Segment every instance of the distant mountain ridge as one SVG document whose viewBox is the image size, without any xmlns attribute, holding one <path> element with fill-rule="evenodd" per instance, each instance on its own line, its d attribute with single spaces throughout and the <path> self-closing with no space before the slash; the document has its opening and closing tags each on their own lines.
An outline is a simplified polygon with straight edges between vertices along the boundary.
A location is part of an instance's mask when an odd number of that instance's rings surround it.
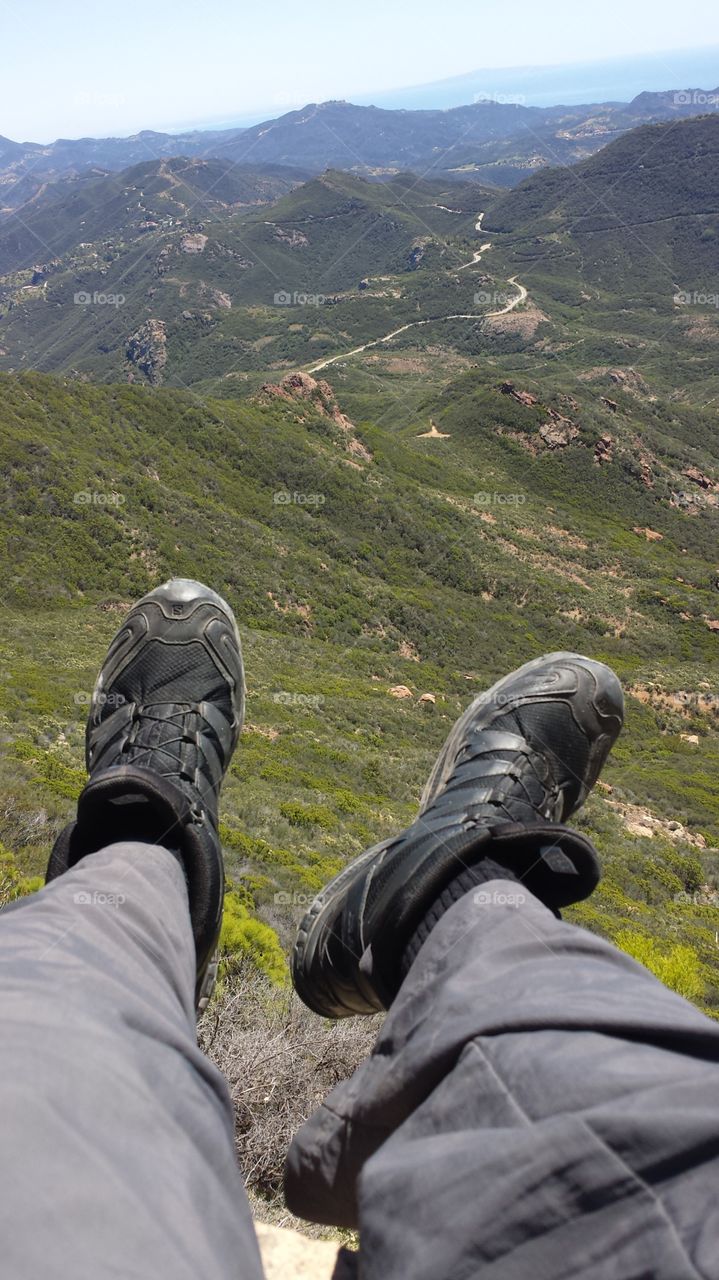
<svg viewBox="0 0 719 1280">
<path fill-rule="evenodd" d="M 413 168 L 440 177 L 454 175 L 465 178 L 469 169 L 480 182 L 511 187 L 538 168 L 581 161 L 617 136 L 637 126 L 719 110 L 719 90 L 691 89 L 641 94 L 628 104 L 610 103 L 541 108 L 488 100 L 445 110 L 391 110 L 336 101 L 313 103 L 247 129 L 197 130 L 175 135 L 146 130 L 127 138 L 60 139 L 51 144 L 19 143 L 0 136 L 0 217 L 28 202 L 47 183 L 91 170 L 116 171 L 135 164 L 179 156 L 222 159 L 256 168 L 269 164 L 287 165 L 317 173 L 331 167 L 377 176 Z"/>
<path fill-rule="evenodd" d="M 535 277 L 551 259 L 551 273 L 566 287 L 569 278 L 622 295 L 629 280 L 634 294 L 641 290 L 655 299 L 655 305 L 670 305 L 677 292 L 715 293 L 719 264 L 719 119 L 712 115 L 684 120 L 679 128 L 668 124 L 644 126 L 620 138 L 573 169 L 553 169 L 536 174 L 515 190 L 492 203 L 484 226 L 490 235 L 500 233 L 513 262 L 524 269 L 531 262 Z M 567 271 L 557 272 L 557 264 L 562 258 Z"/>
<path fill-rule="evenodd" d="M 699 49 L 672 50 L 671 56 L 658 52 L 607 57 L 574 63 L 474 68 L 470 71 L 439 80 L 394 89 L 380 93 L 355 95 L 354 100 L 359 104 L 373 104 L 384 108 L 445 109 L 487 97 L 503 102 L 521 102 L 529 106 L 548 107 L 560 103 L 566 106 L 594 102 L 629 103 L 647 86 L 662 91 L 671 83 L 678 85 L 698 85 L 715 83 L 719 64 L 719 46 L 705 44 Z M 236 120 L 238 124 L 256 124 L 255 120 Z"/>
<path fill-rule="evenodd" d="M 617 364 L 624 349 L 663 357 L 671 333 L 674 380 L 715 398 L 714 284 L 719 268 L 719 115 L 709 115 L 640 127 L 574 166 L 543 169 L 512 191 L 489 190 L 475 181 L 424 179 L 407 172 L 377 181 L 335 169 L 302 183 L 302 172 L 283 165 L 250 170 L 224 160 L 176 159 L 138 165 L 117 174 L 61 180 L 0 225 L 0 369 L 61 370 L 104 380 L 126 378 L 189 385 L 205 381 L 251 382 L 292 367 L 316 368 L 385 341 L 438 343 L 461 358 L 497 346 L 530 350 L 535 340 L 547 355 L 576 340 L 594 350 L 596 366 Z M 514 310 L 487 327 L 485 314 L 510 307 Z M 520 308 L 522 288 L 529 292 L 529 308 Z M 692 305 L 676 301 L 685 292 Z"/>
</svg>

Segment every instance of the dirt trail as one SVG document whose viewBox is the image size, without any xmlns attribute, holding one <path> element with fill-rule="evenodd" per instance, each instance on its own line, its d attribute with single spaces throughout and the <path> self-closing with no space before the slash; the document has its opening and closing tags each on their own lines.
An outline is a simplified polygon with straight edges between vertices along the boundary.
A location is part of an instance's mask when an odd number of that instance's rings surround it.
<svg viewBox="0 0 719 1280">
<path fill-rule="evenodd" d="M 457 270 L 464 270 L 475 265 L 480 261 L 483 254 L 492 247 L 491 242 L 486 242 L 474 253 L 472 259 L 468 262 L 461 265 Z M 482 229 L 482 224 L 485 214 L 483 212 L 478 215 L 478 220 L 475 226 L 476 233 L 481 233 Z"/>
<path fill-rule="evenodd" d="M 518 294 L 500 309 L 491 312 L 471 313 L 454 313 L 428 317 L 424 319 L 406 323 L 380 338 L 372 340 L 358 347 L 323 360 L 309 367 L 306 372 L 314 374 L 342 360 L 348 359 L 367 350 L 384 344 L 412 328 L 440 322 L 458 319 L 467 319 L 478 320 L 492 318 L 507 314 L 526 301 L 529 291 L 513 275 L 508 282 L 517 288 Z M 476 264 L 487 250 L 491 248 L 491 241 L 476 250 L 471 261 L 462 265 L 458 270 L 463 270 Z M 481 232 L 484 213 L 480 213 L 475 228 L 477 232 Z"/>
</svg>

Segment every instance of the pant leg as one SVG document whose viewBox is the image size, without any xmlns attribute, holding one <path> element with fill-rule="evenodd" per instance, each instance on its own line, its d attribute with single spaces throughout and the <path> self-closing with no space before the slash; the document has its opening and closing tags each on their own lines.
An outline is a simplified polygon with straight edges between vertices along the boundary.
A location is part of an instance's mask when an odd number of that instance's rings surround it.
<svg viewBox="0 0 719 1280">
<path fill-rule="evenodd" d="M 360 1226 L 360 1275 L 367 1280 L 461 1280 L 480 1276 L 500 1280 L 715 1280 L 719 1275 L 719 1026 L 658 982 L 648 971 L 595 935 L 559 920 L 515 882 L 494 881 L 461 899 L 440 921 L 420 952 L 384 1025 L 374 1052 L 349 1081 L 337 1087 L 297 1136 L 289 1153 L 286 1175 L 287 1199 L 294 1212 L 318 1220 Z"/>
<path fill-rule="evenodd" d="M 195 961 L 184 880 L 178 862 L 165 849 L 133 843 L 115 844 L 90 857 L 32 897 L 13 904 L 0 913 L 0 1205 L 2 1273 L 16 1280 L 102 1280 L 106 1277 L 158 1280 L 261 1280 L 262 1272 L 250 1214 L 233 1150 L 233 1112 L 224 1079 L 196 1046 L 194 1008 Z"/>
</svg>

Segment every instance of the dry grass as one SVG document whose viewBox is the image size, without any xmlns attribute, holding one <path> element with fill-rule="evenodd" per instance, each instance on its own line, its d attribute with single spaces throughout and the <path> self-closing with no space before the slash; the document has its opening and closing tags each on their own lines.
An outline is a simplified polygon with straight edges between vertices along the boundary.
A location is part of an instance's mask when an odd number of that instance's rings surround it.
<svg viewBox="0 0 719 1280">
<path fill-rule="evenodd" d="M 293 1135 L 335 1085 L 349 1076 L 372 1049 L 381 1021 L 380 1017 L 329 1022 L 311 1013 L 291 990 L 275 986 L 248 963 L 225 978 L 220 992 L 200 1024 L 200 1044 L 227 1078 L 234 1105 L 237 1153 L 255 1216 L 274 1225 L 298 1226 L 307 1234 L 307 1224 L 300 1223 L 283 1207 L 282 1182 L 284 1159 Z"/>
</svg>

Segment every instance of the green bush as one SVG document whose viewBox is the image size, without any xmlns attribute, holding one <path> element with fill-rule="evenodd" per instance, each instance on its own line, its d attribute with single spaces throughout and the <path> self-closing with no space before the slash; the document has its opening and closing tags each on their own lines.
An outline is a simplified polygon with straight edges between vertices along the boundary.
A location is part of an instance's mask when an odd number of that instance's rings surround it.
<svg viewBox="0 0 719 1280">
<path fill-rule="evenodd" d="M 12 854 L 0 843 L 0 908 L 10 902 L 34 892 L 43 887 L 44 878 L 39 876 L 29 877 L 23 875 L 18 867 Z"/>
<path fill-rule="evenodd" d="M 326 806 L 315 804 L 307 805 L 291 801 L 280 804 L 279 809 L 283 816 L 294 826 L 307 828 L 317 826 L 326 830 L 336 826 L 336 818 Z"/>
<path fill-rule="evenodd" d="M 276 933 L 269 925 L 252 916 L 238 893 L 231 891 L 225 895 L 223 921 L 220 939 L 220 950 L 225 970 L 230 969 L 240 961 L 249 958 L 264 975 L 277 984 L 284 984 L 288 978 L 286 961 Z"/>
<path fill-rule="evenodd" d="M 620 930 L 615 937 L 616 945 L 652 972 L 660 981 L 686 999 L 695 1000 L 702 996 L 704 989 L 699 956 L 693 947 L 686 945 L 671 946 L 665 953 L 654 938 L 628 930 Z"/>
</svg>

